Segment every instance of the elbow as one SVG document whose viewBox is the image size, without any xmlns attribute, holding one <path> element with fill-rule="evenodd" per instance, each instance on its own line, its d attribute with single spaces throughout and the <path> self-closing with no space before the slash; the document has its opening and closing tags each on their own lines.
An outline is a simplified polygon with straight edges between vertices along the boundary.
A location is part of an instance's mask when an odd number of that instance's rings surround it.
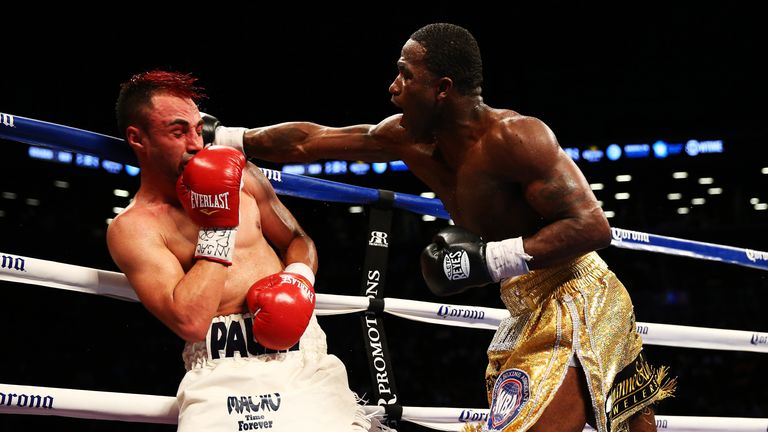
<svg viewBox="0 0 768 432">
<path fill-rule="evenodd" d="M 306 235 L 305 237 L 307 242 L 308 252 L 309 258 L 313 272 L 317 272 L 319 264 L 318 261 L 318 256 L 314 241 Z"/>
<path fill-rule="evenodd" d="M 591 239 L 595 250 L 607 248 L 611 243 L 612 238 L 610 226 L 601 208 L 598 208 L 596 213 L 598 213 L 597 215 L 591 218 L 590 228 L 589 230 Z"/>
<path fill-rule="evenodd" d="M 579 240 L 586 249 L 594 251 L 606 248 L 611 244 L 611 229 L 607 219 L 600 207 L 583 212 L 576 218 L 579 235 Z"/>
<path fill-rule="evenodd" d="M 205 340 L 210 326 L 210 321 L 196 320 L 192 320 L 187 322 L 179 322 L 171 328 L 179 337 L 188 342 L 197 342 Z"/>
<path fill-rule="evenodd" d="M 312 271 L 316 273 L 318 269 L 318 256 L 316 246 L 313 240 L 305 232 L 301 231 L 294 238 L 294 242 L 298 242 L 298 246 L 297 250 L 300 251 L 299 256 L 300 257 L 299 261 L 307 262 Z M 285 251 L 282 255 L 287 257 L 291 252 Z M 296 259 L 289 259 L 289 261 L 293 261 Z M 291 249 L 292 245 L 288 247 Z"/>
<path fill-rule="evenodd" d="M 600 236 L 596 242 L 596 246 L 595 248 L 596 250 L 608 248 L 611 244 L 612 238 L 610 232 L 610 227 L 607 232 L 607 235 L 604 235 Z"/>
</svg>

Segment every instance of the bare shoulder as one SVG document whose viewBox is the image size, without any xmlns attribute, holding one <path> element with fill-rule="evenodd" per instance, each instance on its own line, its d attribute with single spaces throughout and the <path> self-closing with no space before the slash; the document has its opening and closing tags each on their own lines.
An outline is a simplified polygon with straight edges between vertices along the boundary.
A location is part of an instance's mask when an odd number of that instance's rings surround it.
<svg viewBox="0 0 768 432">
<path fill-rule="evenodd" d="M 252 162 L 248 161 L 246 165 L 244 179 L 244 190 L 253 196 L 258 200 L 263 199 L 275 193 L 273 187 L 267 175 L 267 174 L 272 175 L 271 170 L 259 167 Z"/>
<path fill-rule="evenodd" d="M 110 237 L 121 236 L 135 232 L 141 231 L 141 227 L 145 222 L 152 224 L 153 221 L 146 209 L 141 207 L 131 206 L 126 209 L 112 220 L 108 226 L 107 231 L 107 235 Z"/>
<path fill-rule="evenodd" d="M 552 130 L 542 121 L 535 117 L 523 115 L 510 110 L 494 110 L 490 128 L 486 136 L 486 144 L 485 148 L 490 161 L 495 161 L 494 165 L 499 165 L 504 168 L 512 167 L 524 170 L 528 169 L 537 170 L 553 163 L 560 157 L 560 149 L 559 144 Z"/>
<path fill-rule="evenodd" d="M 550 128 L 541 120 L 535 117 L 522 115 L 513 111 L 502 111 L 503 115 L 500 115 L 499 128 L 499 132 L 506 142 L 513 143 L 524 149 L 530 149 L 530 147 L 534 147 L 539 151 L 553 150 L 559 147 L 556 137 Z"/>
<path fill-rule="evenodd" d="M 108 226 L 107 231 L 107 241 L 110 252 L 115 258 L 131 250 L 137 250 L 136 246 L 162 242 L 161 229 L 162 221 L 166 218 L 158 217 L 158 209 L 154 209 L 150 207 L 134 206 L 130 206 L 120 214 L 114 218 Z"/>
</svg>

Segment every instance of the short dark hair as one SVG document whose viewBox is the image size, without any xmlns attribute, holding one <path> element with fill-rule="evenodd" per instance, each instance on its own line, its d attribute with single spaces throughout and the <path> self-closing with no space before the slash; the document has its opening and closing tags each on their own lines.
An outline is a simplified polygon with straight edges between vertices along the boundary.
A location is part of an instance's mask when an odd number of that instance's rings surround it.
<svg viewBox="0 0 768 432">
<path fill-rule="evenodd" d="M 470 32 L 464 28 L 453 24 L 445 23 L 434 23 L 425 26 L 413 33 L 409 38 L 421 44 L 426 50 L 425 61 L 428 69 L 434 74 L 451 78 L 454 82 L 459 92 L 465 95 L 480 89 L 483 80 L 481 55 L 477 42 Z"/>
<path fill-rule="evenodd" d="M 151 105 L 151 99 L 155 94 L 164 93 L 184 98 L 191 98 L 195 103 L 206 97 L 203 88 L 195 85 L 197 79 L 190 74 L 157 70 L 135 74 L 131 79 L 120 85 L 120 92 L 116 104 L 116 114 L 119 131 L 124 134 L 128 125 L 143 121 L 142 111 Z"/>
</svg>

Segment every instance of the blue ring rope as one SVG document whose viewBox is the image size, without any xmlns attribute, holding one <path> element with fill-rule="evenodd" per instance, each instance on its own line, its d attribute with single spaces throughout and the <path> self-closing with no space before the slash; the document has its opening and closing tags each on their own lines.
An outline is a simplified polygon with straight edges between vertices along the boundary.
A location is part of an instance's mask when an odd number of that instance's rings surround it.
<svg viewBox="0 0 768 432">
<path fill-rule="evenodd" d="M 125 164 L 137 165 L 136 157 L 122 139 L 75 128 L 8 114 L 0 113 L 0 138 L 37 145 L 93 154 L 102 158 Z M 613 240 L 611 244 L 615 247 L 656 252 L 735 264 L 768 271 L 768 252 L 706 243 L 621 229 L 612 227 Z M 320 179 L 263 169 L 278 194 L 316 200 L 361 204 L 370 204 L 376 202 L 379 196 L 379 190 Z M 440 200 L 396 192 L 393 206 L 400 209 L 446 219 L 451 219 Z"/>
</svg>

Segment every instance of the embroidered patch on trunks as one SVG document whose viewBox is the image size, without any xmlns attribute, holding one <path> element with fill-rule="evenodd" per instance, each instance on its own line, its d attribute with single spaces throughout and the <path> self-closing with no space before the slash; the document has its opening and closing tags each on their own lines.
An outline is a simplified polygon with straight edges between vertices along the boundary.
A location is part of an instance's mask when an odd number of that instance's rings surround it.
<svg viewBox="0 0 768 432">
<path fill-rule="evenodd" d="M 509 369 L 502 372 L 497 379 L 494 386 L 488 421 L 488 430 L 501 430 L 513 420 L 515 419 L 529 399 L 529 384 L 530 380 L 528 375 L 525 371 L 518 369 Z"/>
<path fill-rule="evenodd" d="M 648 363 L 643 352 L 640 352 L 633 362 L 628 365 L 617 375 L 606 399 L 606 413 L 613 430 L 613 425 L 625 421 L 633 414 L 653 401 L 663 399 L 673 394 L 677 380 L 667 377 L 667 367 L 655 368 Z"/>
</svg>

